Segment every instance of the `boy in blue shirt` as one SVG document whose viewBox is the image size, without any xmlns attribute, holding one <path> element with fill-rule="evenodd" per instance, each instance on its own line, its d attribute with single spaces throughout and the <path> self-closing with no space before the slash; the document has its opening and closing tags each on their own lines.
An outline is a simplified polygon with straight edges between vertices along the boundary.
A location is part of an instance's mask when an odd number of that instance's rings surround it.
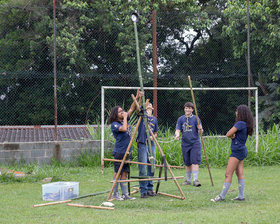
<svg viewBox="0 0 280 224">
<path fill-rule="evenodd" d="M 202 186 L 201 185 L 198 180 L 199 166 L 201 163 L 201 144 L 200 139 L 199 132 L 203 132 L 202 126 L 200 120 L 199 121 L 200 124 L 198 125 L 196 117 L 192 114 L 194 106 L 192 102 L 187 102 L 184 106 L 185 115 L 183 115 L 178 118 L 176 126 L 175 139 L 179 140 L 180 136 L 180 132 L 182 132 L 181 143 L 181 148 L 185 166 L 186 170 L 186 180 L 183 185 L 191 185 L 191 177 L 193 174 L 193 185 L 196 187 Z"/>
<path fill-rule="evenodd" d="M 151 136 L 150 135 L 151 143 L 151 149 L 152 155 L 149 155 L 148 150 L 148 145 L 146 131 L 145 127 L 144 120 L 142 119 L 138 129 L 137 145 L 138 157 L 138 161 L 141 162 L 146 163 L 150 163 L 149 156 L 153 156 L 155 162 L 156 152 L 155 145 L 153 141 L 153 137 Z M 157 137 L 158 125 L 157 118 L 152 115 L 153 109 L 153 107 L 151 103 L 149 103 L 146 108 L 148 124 L 155 137 Z M 149 196 L 155 196 L 155 193 L 153 191 L 153 182 L 151 181 L 139 181 L 140 188 L 141 198 L 146 198 Z M 151 166 L 143 165 L 138 165 L 139 171 L 139 176 L 146 176 L 153 177 L 154 175 L 155 174 L 151 172 Z"/>
</svg>

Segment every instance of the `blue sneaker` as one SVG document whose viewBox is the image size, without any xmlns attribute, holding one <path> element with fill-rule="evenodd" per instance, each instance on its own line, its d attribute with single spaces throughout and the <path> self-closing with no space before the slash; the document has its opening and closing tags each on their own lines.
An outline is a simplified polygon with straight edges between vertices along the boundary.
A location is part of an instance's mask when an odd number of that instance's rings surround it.
<svg viewBox="0 0 280 224">
<path fill-rule="evenodd" d="M 148 198 L 148 197 L 147 193 L 142 193 L 141 196 L 141 198 Z"/>
<path fill-rule="evenodd" d="M 237 201 L 244 201 L 245 199 L 246 198 L 241 198 L 238 196 L 230 200 Z"/>
</svg>

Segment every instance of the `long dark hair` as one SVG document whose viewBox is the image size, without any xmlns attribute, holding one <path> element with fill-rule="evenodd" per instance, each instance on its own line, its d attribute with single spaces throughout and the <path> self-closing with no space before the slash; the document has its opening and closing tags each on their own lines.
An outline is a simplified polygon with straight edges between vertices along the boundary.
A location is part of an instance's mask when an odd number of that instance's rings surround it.
<svg viewBox="0 0 280 224">
<path fill-rule="evenodd" d="M 115 106 L 111 111 L 110 115 L 108 119 L 108 124 L 110 124 L 118 120 L 118 108 L 119 110 L 120 106 Z"/>
<path fill-rule="evenodd" d="M 251 111 L 247 105 L 242 104 L 237 107 L 237 111 L 236 122 L 238 121 L 242 121 L 246 122 L 247 126 L 248 134 L 251 135 L 253 134 L 253 131 L 254 119 Z"/>
</svg>

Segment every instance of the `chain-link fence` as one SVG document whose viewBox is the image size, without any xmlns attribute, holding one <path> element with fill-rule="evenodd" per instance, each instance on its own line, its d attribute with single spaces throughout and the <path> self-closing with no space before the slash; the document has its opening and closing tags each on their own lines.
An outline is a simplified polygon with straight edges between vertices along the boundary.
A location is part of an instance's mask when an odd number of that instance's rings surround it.
<svg viewBox="0 0 280 224">
<path fill-rule="evenodd" d="M 121 35 L 127 32 L 112 18 L 107 21 L 108 11 L 103 11 L 57 6 L 57 100 L 58 124 L 84 124 L 88 122 L 92 124 L 100 124 L 101 108 L 101 86 L 139 86 L 132 23 L 127 28 L 131 30 L 126 43 Z M 38 6 L 23 5 L 19 6 L 13 6 L 1 4 L 0 11 L 1 18 L 0 27 L 0 125 L 48 125 L 54 123 L 53 31 L 52 7 L 49 2 L 44 5 Z M 194 17 L 179 11 L 169 11 L 160 11 L 157 20 L 157 87 L 188 87 L 187 76 L 190 75 L 193 81 L 193 87 L 247 87 L 247 72 L 245 59 L 234 59 L 230 42 L 222 36 L 221 24 L 217 25 L 211 37 L 203 29 L 190 32 L 186 31 L 180 22 L 180 18 L 186 21 Z M 242 91 L 238 92 L 230 91 L 215 92 L 201 91 L 195 93 L 200 116 L 206 130 L 216 133 L 223 133 L 233 123 L 235 107 L 239 104 L 248 104 L 248 91 Z M 158 95 L 158 117 L 160 125 L 174 126 L 177 118 L 183 113 L 183 106 L 186 101 L 191 101 L 190 94 L 182 91 L 160 91 Z M 151 15 L 145 15 L 147 19 L 146 25 L 139 25 L 141 56 L 143 70 L 144 86 L 153 87 L 152 54 L 152 25 Z M 116 91 L 110 90 L 106 93 L 106 110 L 110 110 L 113 105 L 119 104 L 124 105 L 126 109 L 131 102 L 130 94 L 135 92 L 123 90 Z M 146 97 L 152 99 L 152 91 L 148 91 Z M 104 21 L 95 19 L 104 14 Z M 174 23 L 169 23 L 174 16 Z"/>
<path fill-rule="evenodd" d="M 225 135 L 225 134 L 235 121 L 235 112 L 238 104 L 246 104 L 248 97 L 248 92 L 247 88 L 199 88 L 194 89 L 195 100 L 197 111 L 202 123 L 205 134 Z M 187 102 L 192 102 L 192 98 L 190 88 L 183 88 L 157 87 L 157 100 L 158 106 L 156 109 L 159 126 L 165 129 L 169 127 L 173 134 L 175 130 L 177 119 L 184 114 L 184 104 Z M 102 96 L 104 103 L 104 124 L 106 124 L 112 108 L 117 105 L 128 111 L 132 102 L 133 102 L 131 95 L 132 94 L 136 95 L 136 87 L 113 87 L 107 86 L 102 88 L 104 95 Z M 145 98 L 150 100 L 153 104 L 153 96 L 154 88 L 145 87 Z M 254 97 L 256 93 L 254 88 Z M 195 116 L 195 111 L 193 113 Z"/>
</svg>

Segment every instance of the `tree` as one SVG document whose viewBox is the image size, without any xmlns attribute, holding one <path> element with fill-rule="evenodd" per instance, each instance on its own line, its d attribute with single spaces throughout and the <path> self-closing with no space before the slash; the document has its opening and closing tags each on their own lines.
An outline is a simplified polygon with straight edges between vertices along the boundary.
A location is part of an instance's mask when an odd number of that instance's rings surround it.
<svg viewBox="0 0 280 224">
<path fill-rule="evenodd" d="M 280 34 L 279 30 L 280 24 L 279 14 L 280 6 L 280 2 L 276 0 L 269 1 L 267 0 L 250 0 L 250 27 L 252 67 L 252 72 L 256 74 L 255 76 L 263 77 L 269 93 L 264 92 L 265 96 L 261 97 L 262 111 L 259 117 L 263 120 L 265 127 L 270 126 L 274 123 L 280 123 L 280 86 L 279 88 L 280 80 L 280 57 L 279 53 L 280 47 Z M 225 11 L 225 16 L 229 22 L 224 27 L 224 34 L 230 37 L 233 44 L 233 46 L 235 57 L 239 58 L 245 55 L 247 50 L 246 35 L 247 30 L 246 15 L 246 1 L 236 0 L 232 1 L 228 1 Z M 263 80 L 259 79 L 257 84 L 261 84 Z"/>
<path fill-rule="evenodd" d="M 56 28 L 58 87 L 58 119 L 60 124 L 84 123 L 88 107 L 94 101 L 94 111 L 89 112 L 91 117 L 98 116 L 100 99 L 96 98 L 102 85 L 108 85 L 135 86 L 139 84 L 137 70 L 134 29 L 131 19 L 131 13 L 137 11 L 141 18 L 137 25 L 139 37 L 143 74 L 145 85 L 151 85 L 152 45 L 152 11 L 157 9 L 157 23 L 158 71 L 160 82 L 165 85 L 180 86 L 186 86 L 186 77 L 188 73 L 195 76 L 204 75 L 207 79 L 212 78 L 216 83 L 202 81 L 198 84 L 210 86 L 221 82 L 215 77 L 230 73 L 234 67 L 240 73 L 242 65 L 238 59 L 232 59 L 231 43 L 224 37 L 220 38 L 221 28 L 224 22 L 222 13 L 225 7 L 225 0 L 174 0 L 170 1 L 154 0 L 141 1 L 137 0 L 130 1 L 112 0 L 62 0 L 56 2 Z M 0 105 L 8 109 L 6 115 L 11 114 L 16 104 L 17 111 L 13 123 L 38 124 L 52 121 L 53 75 L 53 8 L 52 1 L 42 0 L 1 0 L 0 5 L 0 13 L 1 17 L 0 26 L 0 70 L 7 79 L 1 79 Z M 44 97 L 47 102 L 44 106 L 42 102 Z M 28 102 L 27 106 L 21 105 L 24 101 Z M 37 116 L 23 116 L 29 113 Z M 175 103 L 170 99 L 169 105 Z M 46 109 L 52 112 L 45 113 Z"/>
</svg>

